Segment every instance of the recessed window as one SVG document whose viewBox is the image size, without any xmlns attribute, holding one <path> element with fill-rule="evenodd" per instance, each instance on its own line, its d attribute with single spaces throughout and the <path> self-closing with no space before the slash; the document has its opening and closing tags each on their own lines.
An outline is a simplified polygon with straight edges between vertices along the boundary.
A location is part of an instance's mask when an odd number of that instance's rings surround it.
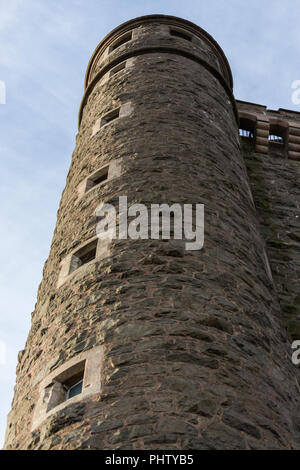
<svg viewBox="0 0 300 470">
<path fill-rule="evenodd" d="M 121 71 L 125 69 L 126 67 L 126 61 L 125 61 L 120 64 L 119 64 L 113 68 L 110 72 L 110 77 L 111 77 Z"/>
<path fill-rule="evenodd" d="M 92 188 L 104 182 L 108 179 L 109 166 L 106 166 L 95 173 L 87 179 L 87 181 L 85 191 L 86 192 Z"/>
<path fill-rule="evenodd" d="M 272 134 L 270 134 L 269 137 L 269 142 L 277 144 L 283 144 L 284 142 L 284 138 L 281 136 L 276 135 Z"/>
<path fill-rule="evenodd" d="M 120 108 L 119 108 L 110 112 L 104 116 L 102 117 L 101 121 L 100 128 L 118 118 L 120 113 Z"/>
<path fill-rule="evenodd" d="M 116 109 L 111 110 L 111 111 L 97 119 L 92 129 L 92 132 L 91 137 L 94 137 L 100 129 L 104 128 L 107 124 L 109 124 L 115 120 L 126 117 L 132 114 L 133 110 L 133 106 L 132 106 L 131 102 L 128 102 L 123 104 Z"/>
<path fill-rule="evenodd" d="M 73 397 L 82 393 L 83 385 L 83 381 L 84 371 L 83 369 L 80 373 L 72 377 L 67 381 L 63 384 L 64 388 L 66 391 L 65 400 L 69 400 Z"/>
<path fill-rule="evenodd" d="M 66 401 L 82 393 L 83 389 L 83 384 L 86 362 L 84 359 L 68 369 L 64 370 L 64 372 L 53 377 L 51 382 L 44 390 L 44 400 L 47 405 L 46 411 L 48 412 L 65 401 Z"/>
<path fill-rule="evenodd" d="M 170 31 L 170 35 L 173 36 L 186 40 L 191 42 L 192 41 L 192 37 L 184 32 L 176 29 L 171 29 Z"/>
<path fill-rule="evenodd" d="M 82 266 L 86 264 L 95 259 L 96 255 L 97 247 L 97 240 L 94 240 L 88 244 L 83 247 L 74 254 L 73 255 L 71 260 L 69 274 L 70 274 Z"/>
<path fill-rule="evenodd" d="M 246 138 L 249 139 L 254 139 L 255 133 L 255 122 L 250 120 L 250 119 L 245 118 L 241 118 L 240 120 L 239 133 L 240 137 Z"/>
<path fill-rule="evenodd" d="M 101 372 L 103 356 L 103 346 L 99 346 L 80 353 L 61 365 L 56 370 L 47 373 L 44 379 L 40 382 L 38 399 L 35 408 L 32 423 L 32 431 L 38 427 L 45 419 L 63 409 L 71 403 L 79 403 L 87 397 L 95 394 L 99 394 L 101 390 Z"/>
<path fill-rule="evenodd" d="M 108 176 L 108 167 L 107 170 L 101 175 L 100 175 L 94 179 L 92 180 L 95 186 L 96 185 L 97 185 L 106 180 L 107 180 Z"/>
<path fill-rule="evenodd" d="M 111 52 L 113 51 L 122 45 L 131 40 L 132 40 L 132 32 L 130 32 L 125 34 L 120 38 L 113 44 L 112 45 L 110 51 Z"/>
<path fill-rule="evenodd" d="M 283 155 L 287 146 L 285 146 L 287 134 L 287 128 L 286 128 L 279 124 L 271 124 L 270 127 L 268 139 L 269 143 L 269 149 L 273 151 L 279 151 Z"/>
<path fill-rule="evenodd" d="M 240 127 L 239 131 L 239 135 L 242 137 L 245 137 L 251 139 L 255 138 L 254 137 L 253 131 L 252 133 L 251 131 L 246 129 L 241 129 Z"/>
</svg>

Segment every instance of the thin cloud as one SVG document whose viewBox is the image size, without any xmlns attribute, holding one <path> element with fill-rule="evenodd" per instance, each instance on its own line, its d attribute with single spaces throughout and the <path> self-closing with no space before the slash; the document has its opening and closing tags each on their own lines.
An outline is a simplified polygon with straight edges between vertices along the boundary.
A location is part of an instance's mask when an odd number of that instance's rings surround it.
<svg viewBox="0 0 300 470">
<path fill-rule="evenodd" d="M 0 340 L 0 365 L 6 365 L 7 361 L 6 354 L 6 343 L 4 341 Z"/>
<path fill-rule="evenodd" d="M 45 1 L 27 0 L 0 0 L 0 79 L 6 83 L 6 104 L 0 106 L 1 176 L 1 195 L 0 254 L 2 261 L 2 272 L 0 276 L 1 339 L 0 344 L 1 383 L 0 400 L 0 435 L 4 436 L 5 416 L 10 409 L 18 350 L 23 349 L 30 324 L 30 314 L 34 307 L 38 285 L 42 277 L 43 264 L 48 254 L 60 195 L 63 188 L 77 133 L 77 114 L 83 91 L 84 72 L 91 54 L 100 40 L 113 28 L 125 21 L 137 16 L 156 13 L 169 14 L 185 18 L 207 30 L 219 43 L 228 58 L 233 71 L 236 98 L 260 103 L 276 109 L 280 107 L 300 110 L 291 100 L 291 83 L 300 78 L 300 31 L 299 27 L 300 5 L 299 0 L 254 0 L 248 3 L 237 0 L 212 0 L 208 2 L 191 0 L 151 0 L 147 2 L 116 0 L 54 0 Z"/>
</svg>

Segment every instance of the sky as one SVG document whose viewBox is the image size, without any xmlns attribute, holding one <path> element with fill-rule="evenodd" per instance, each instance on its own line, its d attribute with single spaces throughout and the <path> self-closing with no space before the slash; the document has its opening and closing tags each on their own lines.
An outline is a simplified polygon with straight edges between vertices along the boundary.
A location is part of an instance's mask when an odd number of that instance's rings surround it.
<svg viewBox="0 0 300 470">
<path fill-rule="evenodd" d="M 42 270 L 49 251 L 56 220 L 56 214 L 75 144 L 78 111 L 83 91 L 84 74 L 90 57 L 100 40 L 111 30 L 123 22 L 138 16 L 150 14 L 166 14 L 178 16 L 196 23 L 212 35 L 224 51 L 233 70 L 235 98 L 265 105 L 270 109 L 287 108 L 300 112 L 300 105 L 292 102 L 292 83 L 300 79 L 300 0 L 175 0 L 0 0 L 0 173 L 1 177 L 0 192 L 1 209 L 0 244 L 0 448 L 3 443 L 7 416 L 12 400 L 18 351 L 23 350 L 30 326 L 31 313 L 34 309 L 38 285 L 42 278 Z"/>
</svg>

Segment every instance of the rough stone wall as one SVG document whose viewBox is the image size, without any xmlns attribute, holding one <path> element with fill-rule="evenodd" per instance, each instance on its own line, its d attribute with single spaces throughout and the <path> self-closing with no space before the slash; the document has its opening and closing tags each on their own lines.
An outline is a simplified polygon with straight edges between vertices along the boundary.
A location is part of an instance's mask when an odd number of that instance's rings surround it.
<svg viewBox="0 0 300 470">
<path fill-rule="evenodd" d="M 299 162 L 287 159 L 280 151 L 272 150 L 266 155 L 255 153 L 251 147 L 243 142 L 244 156 L 248 170 L 248 174 L 260 224 L 261 231 L 266 241 L 268 255 L 281 306 L 283 316 L 287 330 L 292 339 L 299 340 L 300 336 L 300 207 L 300 187 L 299 183 L 300 169 Z"/>
<path fill-rule="evenodd" d="M 264 242 L 259 229 L 239 140 L 235 111 L 227 80 L 214 69 L 216 61 L 215 49 L 210 48 L 212 61 L 206 64 L 194 57 L 180 54 L 180 48 L 193 47 L 202 55 L 201 41 L 187 47 L 184 39 L 171 38 L 175 48 L 138 53 L 137 39 L 132 41 L 135 58 L 134 65 L 118 73 L 104 83 L 96 80 L 83 103 L 82 121 L 59 211 L 50 254 L 45 266 L 31 329 L 24 351 L 20 352 L 14 400 L 8 422 L 6 449 L 290 449 L 299 446 L 296 416 L 299 391 L 290 357 L 290 347 L 284 328 L 276 291 L 264 255 Z M 202 251 L 185 251 L 184 241 L 138 240 L 113 240 L 107 258 L 83 266 L 58 289 L 57 284 L 61 260 L 77 246 L 95 236 L 97 206 L 103 201 L 117 206 L 119 195 L 128 195 L 128 204 L 174 203 L 205 204 L 205 245 Z M 103 344 L 104 350 L 101 393 L 70 405 L 47 419 L 32 433 L 31 425 L 39 391 L 39 383 L 51 372 L 78 354 Z M 117 158 L 122 158 L 121 176 L 97 187 L 79 200 L 77 187 L 89 174 Z M 131 103 L 132 114 L 115 120 L 91 137 L 94 124 L 102 115 L 125 103 Z M 152 26 L 147 19 L 147 34 L 151 37 L 153 29 L 158 47 L 164 39 L 157 17 Z M 122 51 L 130 56 L 130 44 L 113 52 L 122 61 Z M 149 43 L 144 35 L 139 47 Z M 185 29 L 187 22 L 176 21 Z M 102 67 L 109 67 L 109 58 Z"/>
</svg>

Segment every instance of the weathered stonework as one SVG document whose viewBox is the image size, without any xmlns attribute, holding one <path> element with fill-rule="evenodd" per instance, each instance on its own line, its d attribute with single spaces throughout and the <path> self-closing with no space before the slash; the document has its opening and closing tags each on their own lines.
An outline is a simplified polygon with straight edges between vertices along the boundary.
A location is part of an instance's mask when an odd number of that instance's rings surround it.
<svg viewBox="0 0 300 470">
<path fill-rule="evenodd" d="M 246 164 L 259 222 L 261 232 L 265 240 L 273 275 L 285 325 L 291 337 L 296 340 L 300 338 L 300 195 L 300 187 L 299 183 L 300 169 L 300 146 L 297 154 L 297 144 L 295 144 L 295 133 L 300 133 L 300 113 L 281 109 L 277 111 L 267 110 L 266 107 L 248 103 L 238 102 L 239 115 L 256 121 L 258 127 L 263 119 L 269 129 L 276 126 L 285 138 L 283 144 L 270 144 L 266 139 L 265 154 L 257 153 L 257 133 L 255 139 L 256 145 L 248 139 L 242 140 L 243 154 Z"/>
<path fill-rule="evenodd" d="M 223 52 L 209 35 L 192 23 L 173 17 L 155 15 L 132 20 L 115 29 L 98 46 L 90 62 L 86 77 L 86 88 L 79 115 L 80 128 L 65 189 L 63 193 L 49 257 L 46 262 L 30 333 L 24 350 L 19 355 L 15 393 L 7 428 L 5 449 L 300 449 L 299 388 L 299 370 L 291 363 L 291 339 L 298 334 L 299 274 L 299 220 L 294 216 L 299 208 L 299 162 L 269 153 L 264 131 L 269 125 L 264 111 L 253 121 L 268 123 L 257 127 L 260 146 L 253 148 L 239 139 L 237 106 L 233 96 L 231 72 Z M 118 197 L 128 195 L 128 203 L 205 204 L 205 243 L 202 251 L 185 251 L 185 240 L 113 240 L 107 248 L 98 241 L 96 258 L 71 272 L 68 267 L 60 274 L 66 260 L 96 236 L 96 209 L 102 201 L 118 206 Z M 93 394 L 82 394 L 51 409 L 51 413 L 35 421 L 43 387 L 55 387 L 54 399 L 60 401 L 60 371 L 94 351 L 101 351 L 98 382 L 102 387 Z M 86 192 L 88 178 L 107 164 L 116 170 L 111 177 Z M 116 109 L 124 109 L 117 118 L 101 126 L 101 119 Z M 111 75 L 111 70 L 125 61 L 130 64 Z M 188 39 L 171 34 L 172 29 L 184 32 Z M 238 103 L 240 113 L 249 111 L 246 104 Z"/>
</svg>

